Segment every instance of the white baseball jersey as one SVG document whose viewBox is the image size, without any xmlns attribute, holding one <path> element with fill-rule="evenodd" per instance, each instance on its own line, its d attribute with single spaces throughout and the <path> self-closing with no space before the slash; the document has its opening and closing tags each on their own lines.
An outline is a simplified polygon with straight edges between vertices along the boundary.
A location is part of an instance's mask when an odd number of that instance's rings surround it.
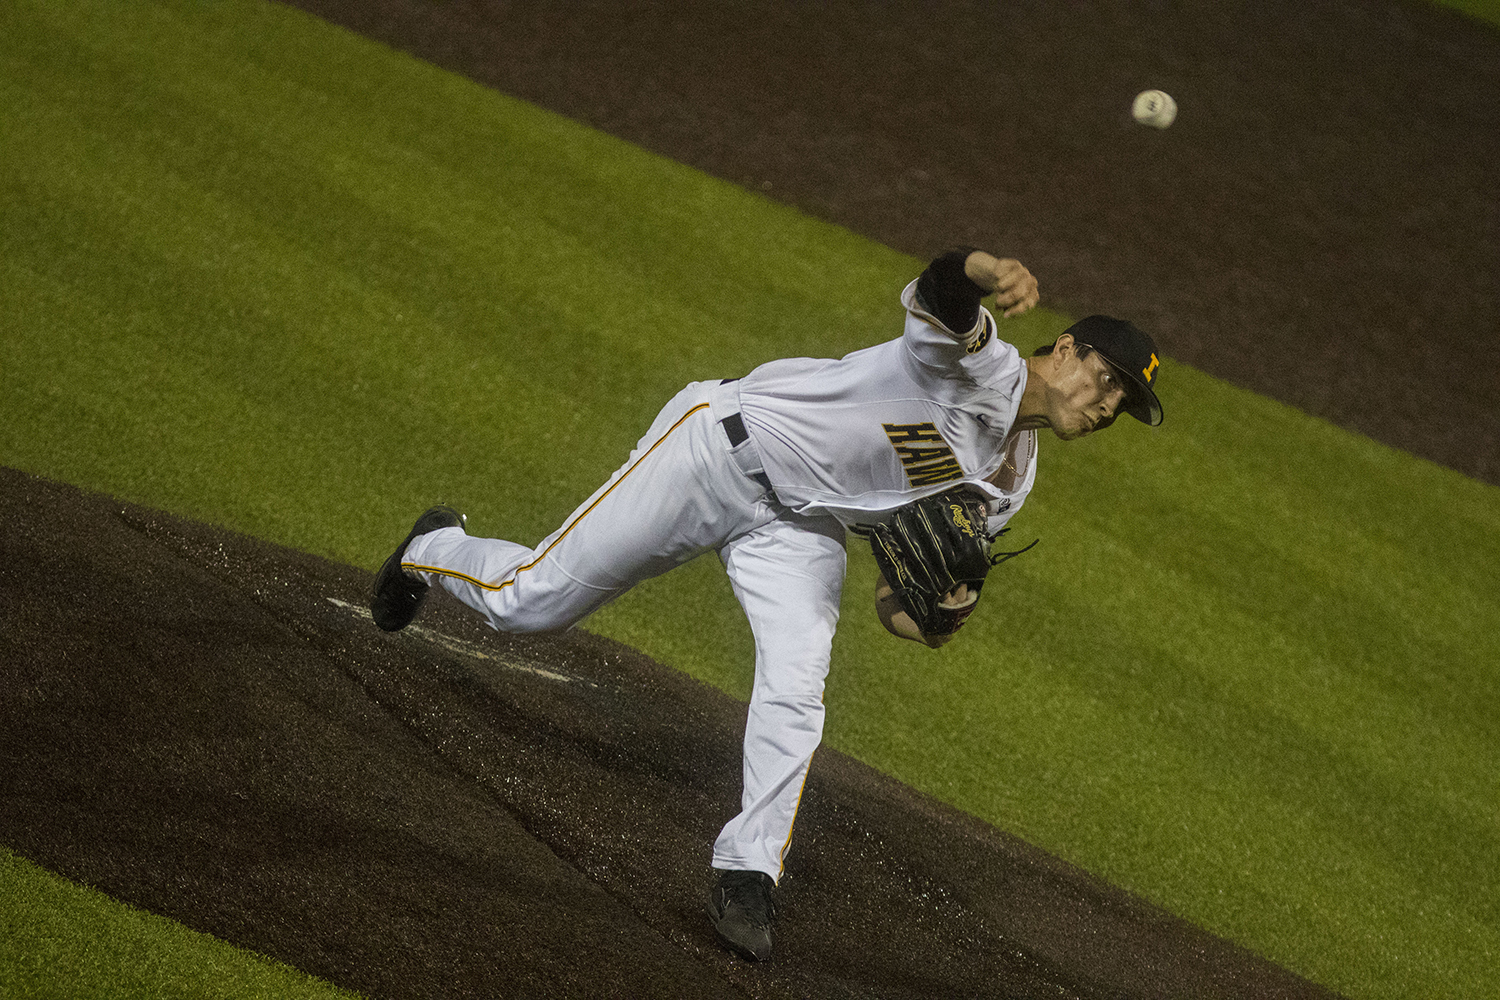
<svg viewBox="0 0 1500 1000">
<path fill-rule="evenodd" d="M 1026 384 L 1027 368 L 1017 349 L 994 336 L 995 320 L 983 307 L 974 331 L 950 332 L 918 303 L 914 280 L 901 295 L 907 314 L 902 337 L 831 360 L 798 358 L 769 361 L 738 382 L 741 413 L 779 500 L 794 511 L 830 513 L 846 524 L 871 521 L 917 498 L 968 482 L 991 499 L 990 531 L 999 530 L 1020 507 L 1034 482 L 1034 433 L 1013 445 L 1009 463 L 1015 470 L 998 484 L 987 481 L 1007 461 L 1003 450 Z"/>
</svg>

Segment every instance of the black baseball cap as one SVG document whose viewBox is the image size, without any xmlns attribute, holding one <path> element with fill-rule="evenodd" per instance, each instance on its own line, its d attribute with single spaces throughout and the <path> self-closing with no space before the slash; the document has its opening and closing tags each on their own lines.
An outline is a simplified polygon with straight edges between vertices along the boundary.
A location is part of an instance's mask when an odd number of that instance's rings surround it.
<svg viewBox="0 0 1500 1000">
<path fill-rule="evenodd" d="M 1164 412 L 1154 390 L 1154 383 L 1159 373 L 1159 354 L 1152 338 L 1129 322 L 1102 315 L 1094 315 L 1079 321 L 1064 332 L 1073 336 L 1075 342 L 1092 347 L 1112 366 L 1126 377 L 1127 393 L 1121 409 L 1149 426 L 1161 425 Z"/>
</svg>

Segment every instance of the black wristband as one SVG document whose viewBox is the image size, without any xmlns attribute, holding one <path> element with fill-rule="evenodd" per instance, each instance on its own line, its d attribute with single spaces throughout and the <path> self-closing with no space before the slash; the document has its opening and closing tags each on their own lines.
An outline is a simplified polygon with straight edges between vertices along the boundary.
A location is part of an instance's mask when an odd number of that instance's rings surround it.
<svg viewBox="0 0 1500 1000">
<path fill-rule="evenodd" d="M 978 321 L 980 303 L 986 292 L 966 275 L 965 264 L 967 259 L 977 248 L 960 247 L 938 256 L 918 278 L 917 293 L 923 307 L 953 333 L 963 335 L 974 329 Z"/>
</svg>

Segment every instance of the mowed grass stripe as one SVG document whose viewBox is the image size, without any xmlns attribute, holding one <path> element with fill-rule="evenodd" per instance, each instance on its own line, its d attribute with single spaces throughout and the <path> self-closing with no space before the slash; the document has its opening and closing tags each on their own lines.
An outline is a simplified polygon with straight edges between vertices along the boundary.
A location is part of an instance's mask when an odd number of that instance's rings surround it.
<svg viewBox="0 0 1500 1000">
<path fill-rule="evenodd" d="M 688 379 L 735 375 L 772 356 L 840 354 L 898 331 L 897 291 L 922 264 L 274 5 L 239 0 L 111 5 L 25 2 L 1 13 L 0 114 L 9 147 L 0 167 L 1 461 L 371 568 L 432 499 L 458 502 L 477 531 L 537 541 L 620 462 L 659 404 Z M 1356 997 L 1494 993 L 1495 798 L 1497 614 L 1489 582 L 1500 563 L 1498 492 L 1166 362 L 1167 425 L 1155 432 L 1124 424 L 1097 440 L 1045 447 L 1039 489 L 1010 537 L 1044 544 L 1001 569 L 961 641 L 939 655 L 888 639 L 870 614 L 871 561 L 855 552 L 829 693 L 829 743 Z M 717 567 L 706 559 L 634 593 L 588 623 L 743 697 L 749 691 L 749 636 Z M 1059 333 L 1067 319 L 1044 311 L 1005 327 L 1026 348 Z"/>
<path fill-rule="evenodd" d="M 121 904 L 94 890 L 72 884 L 0 846 L 0 952 L 0 986 L 8 998 L 140 998 L 193 997 L 202 1000 L 232 1000 L 236 998 L 276 998 L 284 1000 L 351 1000 L 357 996 L 262 956 L 236 948 L 174 922 Z"/>
</svg>

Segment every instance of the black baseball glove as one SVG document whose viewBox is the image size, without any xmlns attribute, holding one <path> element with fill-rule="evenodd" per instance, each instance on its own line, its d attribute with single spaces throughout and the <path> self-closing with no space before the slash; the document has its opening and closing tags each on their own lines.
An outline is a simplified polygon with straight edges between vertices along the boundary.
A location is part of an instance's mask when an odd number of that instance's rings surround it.
<svg viewBox="0 0 1500 1000">
<path fill-rule="evenodd" d="M 896 599 L 926 637 L 955 634 L 973 611 L 990 567 L 1029 549 L 992 556 L 990 550 L 993 538 L 987 531 L 988 516 L 985 501 L 969 490 L 959 488 L 917 500 L 896 510 L 887 523 L 854 526 L 852 530 L 869 538 L 875 558 Z M 943 605 L 942 599 L 961 584 L 967 584 L 968 601 L 960 606 Z"/>
</svg>

